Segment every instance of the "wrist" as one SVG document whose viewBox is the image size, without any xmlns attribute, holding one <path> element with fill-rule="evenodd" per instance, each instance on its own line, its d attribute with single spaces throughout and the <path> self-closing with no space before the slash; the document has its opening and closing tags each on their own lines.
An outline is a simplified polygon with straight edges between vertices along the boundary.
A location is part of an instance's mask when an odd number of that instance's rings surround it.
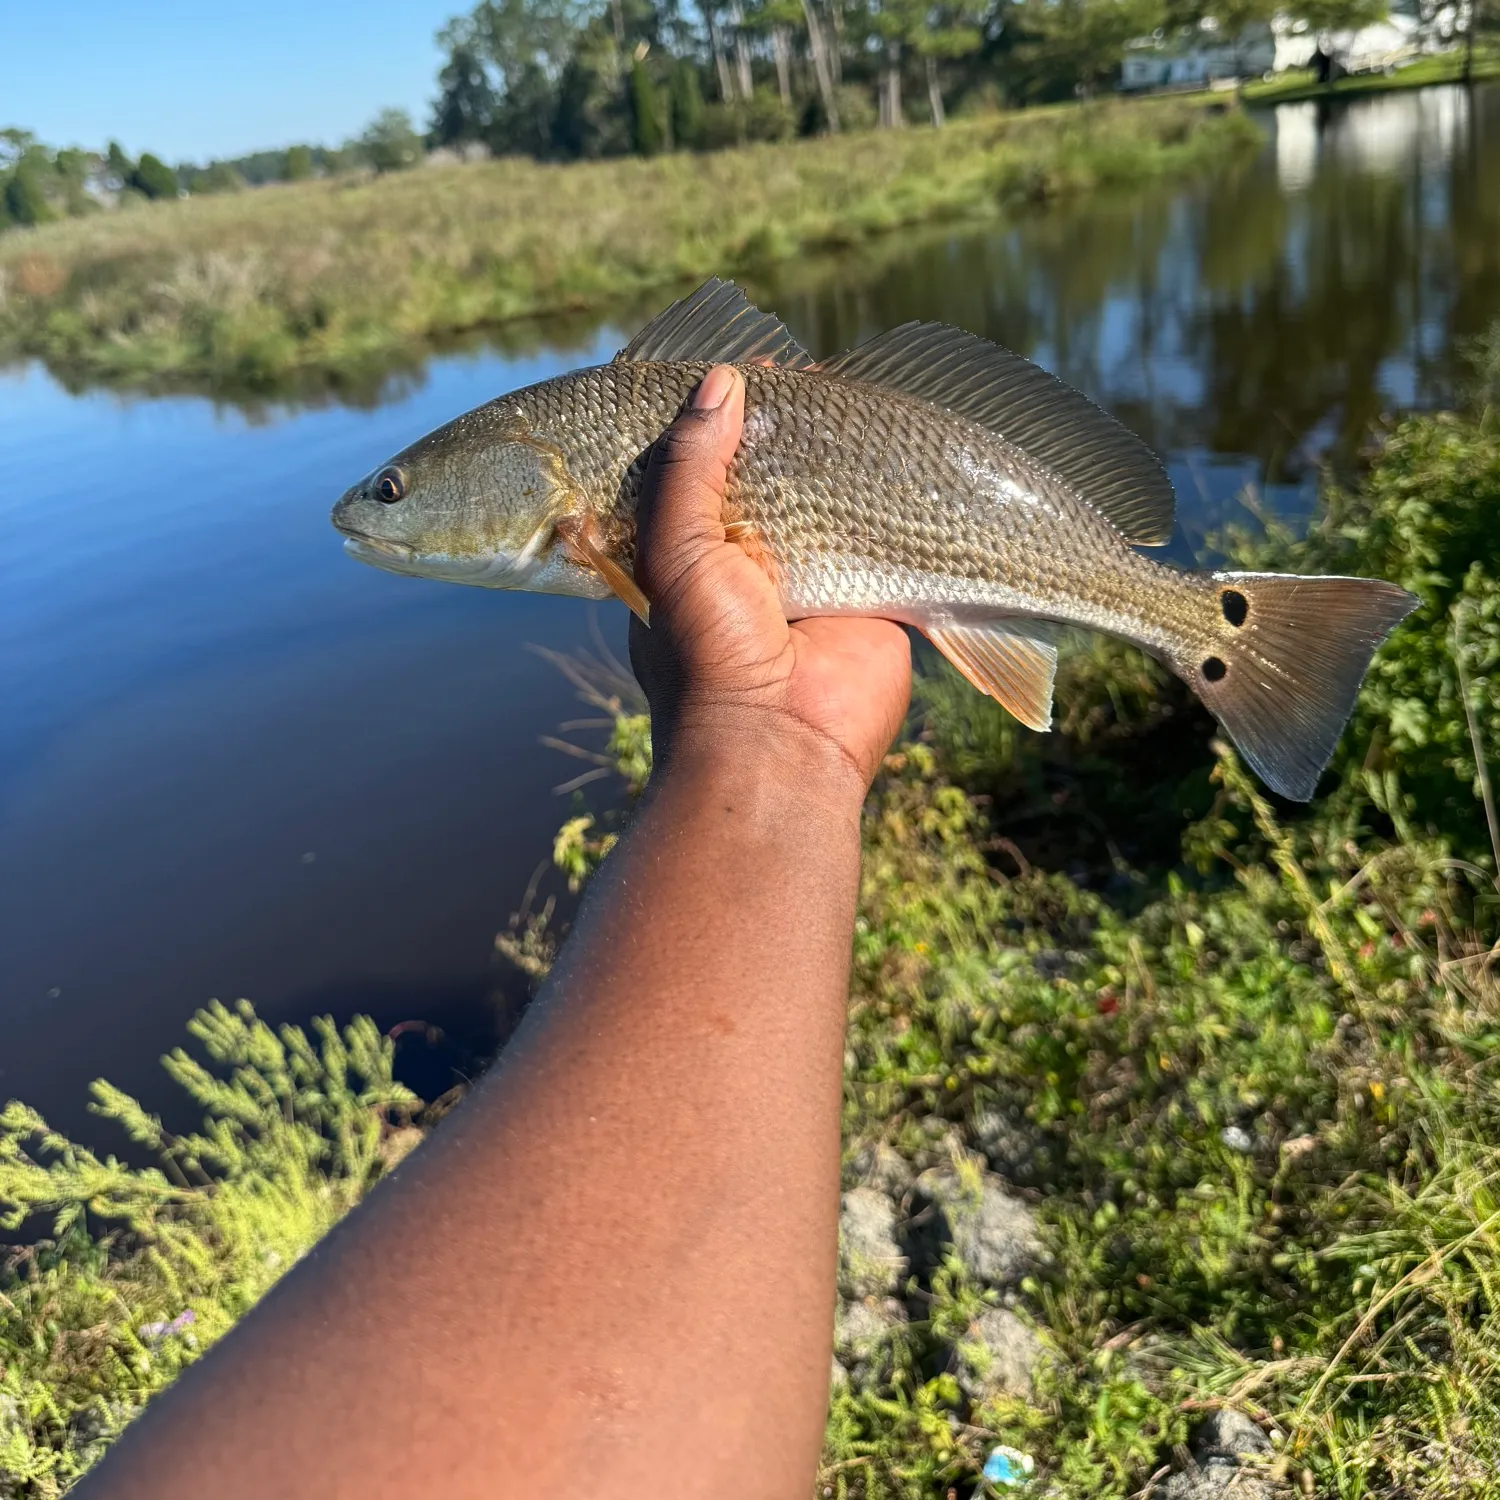
<svg viewBox="0 0 1500 1500">
<path fill-rule="evenodd" d="M 678 719 L 658 734 L 651 784 L 658 790 L 672 784 L 714 785 L 733 791 L 742 805 L 755 798 L 802 817 L 846 823 L 856 830 L 868 786 L 866 777 L 850 753 L 835 740 L 792 715 L 769 709 L 725 709 Z"/>
</svg>

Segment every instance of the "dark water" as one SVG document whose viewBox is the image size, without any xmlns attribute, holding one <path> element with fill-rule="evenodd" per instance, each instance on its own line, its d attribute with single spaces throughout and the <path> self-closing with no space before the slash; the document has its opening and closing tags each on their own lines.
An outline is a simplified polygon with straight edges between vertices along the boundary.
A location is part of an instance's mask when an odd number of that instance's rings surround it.
<svg viewBox="0 0 1500 1500">
<path fill-rule="evenodd" d="M 611 326 L 541 325 L 509 330 L 495 346 L 439 356 L 365 407 L 72 394 L 37 366 L 0 372 L 0 519 L 0 1094 L 25 1097 L 67 1128 L 85 1128 L 84 1086 L 98 1074 L 160 1098 L 155 1061 L 205 999 L 249 996 L 271 1020 L 369 1008 L 385 1024 L 419 1016 L 481 1045 L 515 986 L 492 959 L 492 936 L 521 898 L 568 804 L 550 790 L 580 769 L 537 740 L 578 710 L 569 687 L 526 643 L 568 650 L 589 642 L 582 604 L 397 579 L 349 563 L 325 521 L 329 503 L 350 479 L 436 423 L 507 388 L 609 355 L 637 313 L 623 308 Z M 1028 353 L 1103 401 L 1169 456 L 1183 506 L 1177 554 L 1187 559 L 1251 485 L 1283 514 L 1311 513 L 1320 459 L 1349 464 L 1372 421 L 1397 408 L 1452 402 L 1465 374 L 1460 346 L 1500 314 L 1500 90 L 1440 89 L 1372 98 L 1328 113 L 1311 104 L 1280 109 L 1263 156 L 1215 181 L 1060 209 L 1006 231 L 922 234 L 883 242 L 855 257 L 768 272 L 751 289 L 823 353 L 914 316 L 956 322 Z M 623 640 L 622 611 L 599 614 L 606 638 Z"/>
</svg>

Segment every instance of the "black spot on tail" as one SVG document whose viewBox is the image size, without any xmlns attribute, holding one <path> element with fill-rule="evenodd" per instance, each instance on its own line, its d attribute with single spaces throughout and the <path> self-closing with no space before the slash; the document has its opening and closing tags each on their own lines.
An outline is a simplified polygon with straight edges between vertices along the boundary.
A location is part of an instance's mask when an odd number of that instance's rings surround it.
<svg viewBox="0 0 1500 1500">
<path fill-rule="evenodd" d="M 1236 627 L 1243 626 L 1248 615 L 1248 601 L 1245 595 L 1237 589 L 1225 589 L 1221 595 L 1221 605 L 1224 616 L 1228 623 Z"/>
</svg>

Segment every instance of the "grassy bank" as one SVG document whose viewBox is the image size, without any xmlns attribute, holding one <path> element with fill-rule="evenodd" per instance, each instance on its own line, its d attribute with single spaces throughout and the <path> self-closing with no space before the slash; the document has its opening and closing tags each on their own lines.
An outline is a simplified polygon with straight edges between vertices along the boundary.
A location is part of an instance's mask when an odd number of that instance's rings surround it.
<svg viewBox="0 0 1500 1500">
<path fill-rule="evenodd" d="M 1313 99 L 1339 98 L 1462 82 L 1464 70 L 1464 53 L 1460 50 L 1422 58 L 1389 74 L 1376 73 L 1345 77 L 1328 84 L 1319 84 L 1310 69 L 1286 73 L 1268 81 L 1257 81 L 1246 84 L 1240 93 L 1244 101 L 1253 104 L 1293 103 Z M 1471 80 L 1477 83 L 1500 77 L 1500 49 L 1488 46 L 1476 49 Z"/>
<path fill-rule="evenodd" d="M 1480 772 L 1500 738 L 1500 433 L 1492 417 L 1445 415 L 1408 420 L 1390 432 L 1362 485 L 1333 495 L 1315 532 L 1225 538 L 1247 567 L 1382 574 L 1418 592 L 1423 604 L 1379 654 L 1322 795 L 1309 809 L 1273 806 L 1172 678 L 1120 646 L 1074 648 L 1059 673 L 1059 733 L 1034 737 L 944 671 L 925 678 L 910 739 L 889 758 L 867 805 L 845 1071 L 845 1210 L 836 1368 L 819 1495 L 864 1500 L 986 1494 L 979 1468 L 998 1443 L 1031 1457 L 1026 1493 L 1057 1500 L 1122 1500 L 1185 1468 L 1184 1452 L 1228 1412 L 1258 1455 L 1234 1469 L 1232 1489 L 1161 1488 L 1160 1495 L 1324 1496 L 1347 1500 L 1487 1500 L 1500 1495 L 1500 894 Z M 96 1088 L 98 1110 L 164 1159 L 159 1172 L 128 1171 L 59 1140 L 19 1104 L 0 1114 L 0 1213 L 56 1229 L 0 1278 L 0 1494 L 50 1500 L 102 1451 L 114 1433 L 416 1141 L 424 1115 L 392 1078 L 390 1045 L 366 1021 L 310 1039 L 216 1008 L 194 1023 L 217 1074 L 178 1053 L 167 1066 L 210 1116 L 202 1135 L 174 1139 L 112 1089 Z M 558 834 L 555 863 L 578 884 L 607 852 L 612 825 L 579 809 Z M 608 752 L 633 793 L 649 770 L 649 725 L 618 700 Z M 540 976 L 554 948 L 546 923 L 532 918 L 501 935 L 500 949 Z M 1499 336 L 1478 398 L 1500 396 Z M 872 1222 L 887 1259 L 865 1264 Z"/>
<path fill-rule="evenodd" d="M 710 273 L 730 273 L 809 250 L 847 245 L 906 224 L 992 217 L 1010 205 L 1221 164 L 1258 137 L 1242 115 L 1198 100 L 1081 105 L 959 123 L 941 132 L 914 128 L 721 152 L 555 166 L 520 160 L 436 168 L 362 182 L 321 181 L 153 206 L 9 234 L 0 243 L 0 359 L 36 355 L 67 371 L 123 382 L 184 381 L 254 389 L 300 372 L 351 373 L 411 354 L 432 336 L 554 310 L 593 306 L 645 288 L 673 288 Z"/>
</svg>

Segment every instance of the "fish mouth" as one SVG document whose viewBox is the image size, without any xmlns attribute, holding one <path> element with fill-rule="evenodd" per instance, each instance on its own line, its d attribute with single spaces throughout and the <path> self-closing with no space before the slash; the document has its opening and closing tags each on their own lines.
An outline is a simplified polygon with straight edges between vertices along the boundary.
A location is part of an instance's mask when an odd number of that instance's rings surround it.
<svg viewBox="0 0 1500 1500">
<path fill-rule="evenodd" d="M 423 552 L 412 546 L 345 530 L 343 543 L 346 554 L 363 563 L 395 574 L 500 588 L 524 587 L 524 578 L 518 575 L 511 560 L 485 557 L 457 557 L 447 554 Z"/>
<path fill-rule="evenodd" d="M 420 576 L 422 571 L 419 558 L 414 548 L 397 543 L 356 533 L 345 533 L 343 547 L 346 554 L 360 562 L 388 572 L 411 576 Z"/>
<path fill-rule="evenodd" d="M 352 529 L 341 528 L 345 537 L 345 550 L 357 556 L 368 550 L 395 560 L 409 562 L 415 559 L 415 548 L 387 539 L 374 537 Z"/>
</svg>

